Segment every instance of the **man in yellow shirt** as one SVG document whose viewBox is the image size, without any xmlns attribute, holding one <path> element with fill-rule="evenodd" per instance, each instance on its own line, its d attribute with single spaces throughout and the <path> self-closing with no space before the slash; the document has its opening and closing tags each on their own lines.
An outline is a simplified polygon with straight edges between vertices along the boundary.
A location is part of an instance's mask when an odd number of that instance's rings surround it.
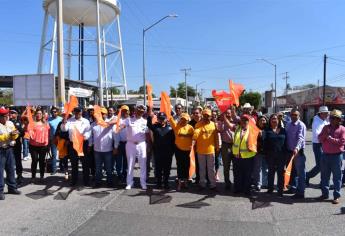
<svg viewBox="0 0 345 236">
<path fill-rule="evenodd" d="M 196 124 L 194 133 L 193 138 L 193 142 L 196 146 L 196 151 L 198 155 L 200 182 L 201 189 L 206 187 L 206 174 L 208 175 L 208 179 L 210 182 L 210 189 L 216 189 L 215 166 L 215 152 L 219 150 L 219 141 L 216 127 L 215 123 L 211 121 L 211 109 L 206 109 L 202 111 L 202 120 Z"/>
<path fill-rule="evenodd" d="M 19 133 L 15 128 L 14 124 L 10 121 L 8 116 L 9 110 L 3 107 L 0 107 L 0 200 L 5 200 L 4 189 L 4 169 L 6 172 L 6 182 L 8 186 L 8 194 L 20 194 L 20 191 L 17 190 L 17 186 L 15 178 L 15 161 L 13 151 L 13 146 L 15 145 L 15 141 L 19 134 Z"/>
</svg>

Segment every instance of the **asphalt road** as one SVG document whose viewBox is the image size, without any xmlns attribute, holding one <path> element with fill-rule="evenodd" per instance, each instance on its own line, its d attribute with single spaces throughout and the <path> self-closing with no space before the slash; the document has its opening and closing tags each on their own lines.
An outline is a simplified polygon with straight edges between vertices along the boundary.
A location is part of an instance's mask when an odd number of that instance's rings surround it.
<svg viewBox="0 0 345 236">
<path fill-rule="evenodd" d="M 61 175 L 52 176 L 48 175 L 42 184 L 33 184 L 27 179 L 24 186 L 19 190 L 23 191 L 21 196 L 6 195 L 6 200 L 0 203 L 0 235 L 143 235 L 268 235 L 345 235 L 345 217 L 342 213 L 343 200 L 340 205 L 332 205 L 330 201 L 319 202 L 315 199 L 321 193 L 316 184 L 320 181 L 319 176 L 311 180 L 311 187 L 306 190 L 306 199 L 301 201 L 293 201 L 287 195 L 282 199 L 268 196 L 262 191 L 255 200 L 236 196 L 224 190 L 224 186 L 221 181 L 217 186 L 218 192 L 205 190 L 200 192 L 196 187 L 192 187 L 189 192 L 176 192 L 173 188 L 169 191 L 160 191 L 150 187 L 148 191 L 143 191 L 137 188 L 127 191 L 122 188 L 116 189 L 105 189 L 79 188 L 71 189 Z M 307 162 L 307 169 L 312 168 L 314 161 L 314 157 L 311 150 L 310 135 L 309 131 L 306 150 Z M 24 162 L 26 169 L 25 177 L 29 177 L 29 170 L 30 162 Z M 175 167 L 172 172 L 172 186 L 176 173 Z"/>
</svg>

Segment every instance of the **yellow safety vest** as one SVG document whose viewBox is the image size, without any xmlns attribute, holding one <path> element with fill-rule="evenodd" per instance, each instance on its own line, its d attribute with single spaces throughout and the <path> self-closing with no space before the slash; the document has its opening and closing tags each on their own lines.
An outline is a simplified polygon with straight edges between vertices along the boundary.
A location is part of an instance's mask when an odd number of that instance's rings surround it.
<svg viewBox="0 0 345 236">
<path fill-rule="evenodd" d="M 256 154 L 256 152 L 250 151 L 248 148 L 248 144 L 247 144 L 249 133 L 249 128 L 244 135 L 241 140 L 241 135 L 242 129 L 240 128 L 238 128 L 235 133 L 234 138 L 234 142 L 232 148 L 233 155 L 236 157 L 236 156 L 240 156 L 242 158 L 251 158 L 255 156 Z"/>
</svg>

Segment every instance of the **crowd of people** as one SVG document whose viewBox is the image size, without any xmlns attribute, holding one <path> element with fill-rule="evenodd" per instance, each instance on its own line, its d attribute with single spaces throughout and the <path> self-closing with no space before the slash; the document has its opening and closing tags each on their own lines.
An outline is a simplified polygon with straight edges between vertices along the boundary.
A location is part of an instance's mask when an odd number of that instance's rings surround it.
<svg viewBox="0 0 345 236">
<path fill-rule="evenodd" d="M 268 117 L 253 111 L 253 107 L 246 103 L 240 110 L 233 106 L 222 112 L 208 108 L 195 107 L 189 115 L 181 104 L 177 104 L 172 115 L 161 112 L 154 112 L 152 108 L 139 105 L 132 109 L 125 105 L 118 108 L 119 112 L 113 107 L 101 108 L 102 123 L 95 116 L 93 105 L 86 108 L 76 107 L 71 115 L 54 107 L 50 108 L 50 114 L 40 107 L 22 113 L 14 108 L 0 107 L 0 201 L 5 199 L 4 190 L 5 182 L 8 187 L 8 194 L 20 194 L 18 188 L 23 182 L 23 174 L 22 160 L 27 161 L 31 155 L 31 182 L 45 182 L 44 177 L 48 168 L 52 176 L 58 172 L 57 159 L 60 171 L 65 174 L 65 179 L 73 186 L 78 185 L 79 161 L 81 162 L 83 186 L 101 187 L 105 175 L 107 187 L 114 187 L 114 173 L 121 184 L 125 182 L 127 191 L 134 186 L 133 173 L 137 162 L 140 168 L 140 185 L 143 190 L 147 190 L 147 179 L 153 162 L 156 187 L 167 189 L 171 188 L 170 173 L 173 159 L 175 156 L 177 169 L 176 190 L 188 189 L 189 184 L 197 184 L 201 190 L 207 187 L 215 191 L 220 180 L 218 171 L 222 162 L 226 190 L 249 196 L 254 192 L 266 188 L 269 195 L 277 191 L 277 197 L 281 197 L 285 194 L 292 194 L 293 199 L 303 199 L 310 179 L 321 173 L 321 200 L 329 198 L 329 180 L 332 173 L 334 187 L 333 204 L 339 203 L 342 180 L 342 163 L 345 141 L 345 129 L 342 125 L 342 113 L 338 110 L 328 111 L 328 107 L 322 106 L 313 120 L 313 150 L 315 157 L 315 167 L 307 172 L 305 164 L 306 126 L 301 120 L 298 109 L 291 109 L 290 120 L 286 121 L 281 113 L 272 114 Z M 287 190 L 284 182 L 285 169 L 293 157 L 293 166 Z M 195 152 L 195 176 L 191 176 L 190 171 L 191 163 L 190 156 L 192 148 Z M 39 179 L 36 179 L 37 165 L 39 163 Z M 231 165 L 233 172 L 233 181 L 231 181 Z M 259 132 L 254 132 L 253 124 Z M 277 176 L 277 183 L 275 188 L 275 176 Z"/>
</svg>

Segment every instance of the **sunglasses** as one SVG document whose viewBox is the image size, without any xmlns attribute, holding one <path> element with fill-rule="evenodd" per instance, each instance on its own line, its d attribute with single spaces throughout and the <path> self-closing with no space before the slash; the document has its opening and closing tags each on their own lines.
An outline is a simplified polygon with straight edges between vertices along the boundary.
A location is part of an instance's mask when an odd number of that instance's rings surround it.
<svg viewBox="0 0 345 236">
<path fill-rule="evenodd" d="M 291 116 L 296 117 L 299 115 L 297 114 L 291 114 Z"/>
</svg>

